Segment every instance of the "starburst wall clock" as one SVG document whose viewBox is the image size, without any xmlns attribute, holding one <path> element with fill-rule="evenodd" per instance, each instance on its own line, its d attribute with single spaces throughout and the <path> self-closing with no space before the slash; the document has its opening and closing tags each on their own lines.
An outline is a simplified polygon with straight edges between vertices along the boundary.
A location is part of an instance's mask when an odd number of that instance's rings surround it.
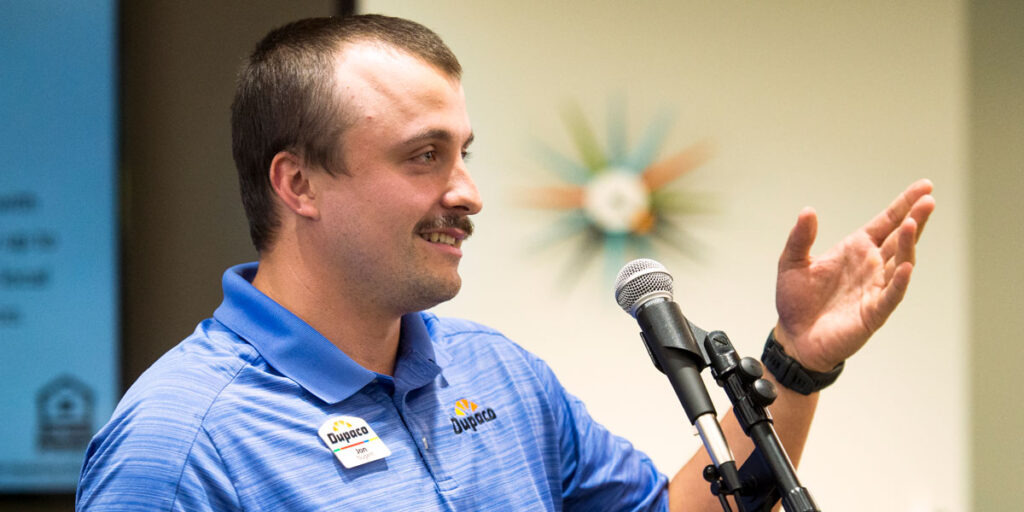
<svg viewBox="0 0 1024 512">
<path fill-rule="evenodd" d="M 571 103 L 563 111 L 563 119 L 577 153 L 575 158 L 542 145 L 539 150 L 546 169 L 556 176 L 557 182 L 547 186 L 532 187 L 518 201 L 526 207 L 548 211 L 557 217 L 539 235 L 539 247 L 550 247 L 564 240 L 581 239 L 563 274 L 566 281 L 575 282 L 591 261 L 603 255 L 606 274 L 614 276 L 620 266 L 633 257 L 654 257 L 655 244 L 690 257 L 696 256 L 697 244 L 683 226 L 685 217 L 707 212 L 709 203 L 704 195 L 685 190 L 676 180 L 706 161 L 710 155 L 710 144 L 703 142 L 692 145 L 665 158 L 656 159 L 671 124 L 671 115 L 663 114 L 649 124 L 636 146 L 629 148 L 625 129 L 624 108 L 609 108 L 607 143 L 602 147 L 580 107 Z"/>
</svg>

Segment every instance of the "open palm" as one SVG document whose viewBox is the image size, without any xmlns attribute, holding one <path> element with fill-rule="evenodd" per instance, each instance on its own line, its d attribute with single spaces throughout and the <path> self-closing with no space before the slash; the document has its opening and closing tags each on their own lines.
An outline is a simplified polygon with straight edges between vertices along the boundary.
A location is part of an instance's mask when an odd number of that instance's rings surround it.
<svg viewBox="0 0 1024 512">
<path fill-rule="evenodd" d="M 848 236 L 821 256 L 811 258 L 810 251 L 817 233 L 817 216 L 811 208 L 803 210 L 790 234 L 779 262 L 776 296 L 776 305 L 779 317 L 775 333 L 779 341 L 791 355 L 807 368 L 818 371 L 828 371 L 857 351 L 885 321 L 902 299 L 907 289 L 915 260 L 915 245 L 935 204 L 930 194 L 933 185 L 927 180 L 921 180 L 911 185 L 884 210 L 864 226 Z"/>
</svg>

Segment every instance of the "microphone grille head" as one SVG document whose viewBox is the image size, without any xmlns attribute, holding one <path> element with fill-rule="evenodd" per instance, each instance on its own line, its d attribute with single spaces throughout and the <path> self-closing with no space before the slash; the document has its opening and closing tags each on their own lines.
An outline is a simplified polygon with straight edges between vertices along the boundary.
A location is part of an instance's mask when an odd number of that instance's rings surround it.
<svg viewBox="0 0 1024 512">
<path fill-rule="evenodd" d="M 673 278 L 666 268 L 658 261 L 643 258 L 631 261 L 624 266 L 619 272 L 615 282 L 615 298 L 620 307 L 632 316 L 635 316 L 635 311 L 649 296 L 654 295 L 665 297 L 671 300 L 673 291 Z"/>
</svg>

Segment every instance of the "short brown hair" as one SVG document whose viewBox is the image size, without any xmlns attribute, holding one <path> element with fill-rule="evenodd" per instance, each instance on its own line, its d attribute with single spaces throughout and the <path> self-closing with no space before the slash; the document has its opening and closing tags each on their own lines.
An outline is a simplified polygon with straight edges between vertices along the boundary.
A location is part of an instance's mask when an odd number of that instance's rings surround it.
<svg viewBox="0 0 1024 512">
<path fill-rule="evenodd" d="M 334 70 L 338 52 L 349 42 L 377 41 L 420 58 L 454 79 L 461 78 L 461 67 L 456 57 L 436 33 L 417 23 L 403 19 L 378 15 L 361 15 L 341 18 L 311 18 L 290 23 L 272 31 L 259 42 L 239 73 L 231 118 L 233 155 L 238 173 L 243 205 L 249 224 L 251 238 L 256 249 L 261 252 L 268 246 L 280 221 L 274 208 L 273 193 L 269 178 L 269 165 L 279 151 L 293 151 L 307 163 L 319 165 L 330 173 L 342 172 L 340 138 L 349 122 L 345 108 L 335 91 Z"/>
</svg>

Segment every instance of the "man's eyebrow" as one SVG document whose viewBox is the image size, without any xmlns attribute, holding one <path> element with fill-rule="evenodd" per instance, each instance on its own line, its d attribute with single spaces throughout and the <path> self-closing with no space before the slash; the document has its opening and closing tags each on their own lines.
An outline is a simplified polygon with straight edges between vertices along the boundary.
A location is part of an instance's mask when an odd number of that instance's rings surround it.
<svg viewBox="0 0 1024 512">
<path fill-rule="evenodd" d="M 439 140 L 447 142 L 455 141 L 455 137 L 452 132 L 444 129 L 429 129 L 411 137 L 402 143 L 403 146 L 409 146 L 431 140 Z M 469 136 L 463 145 L 463 147 L 469 146 L 475 138 L 475 135 L 471 132 Z"/>
</svg>

